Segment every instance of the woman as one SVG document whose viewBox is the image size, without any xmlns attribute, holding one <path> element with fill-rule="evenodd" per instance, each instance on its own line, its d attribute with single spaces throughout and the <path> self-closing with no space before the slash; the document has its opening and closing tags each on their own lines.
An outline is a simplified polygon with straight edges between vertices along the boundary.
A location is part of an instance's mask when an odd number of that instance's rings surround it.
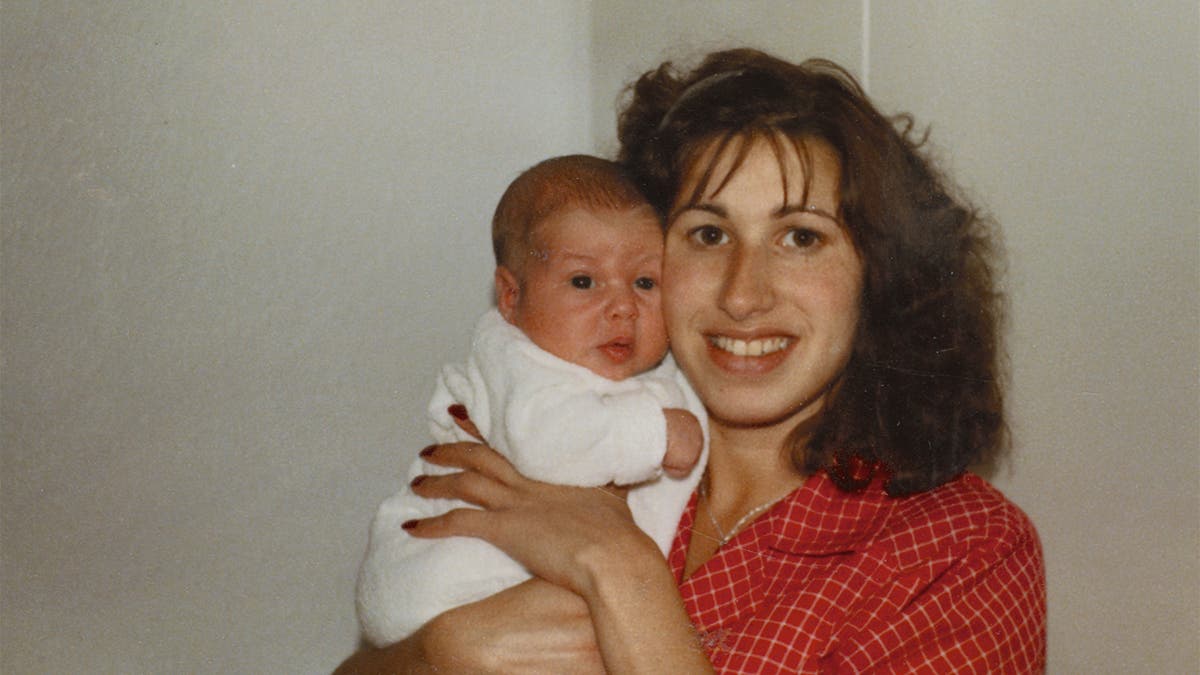
<svg viewBox="0 0 1200 675">
<path fill-rule="evenodd" d="M 681 521 L 670 559 L 664 562 L 612 492 L 549 486 L 525 480 L 488 448 L 467 444 L 436 447 L 427 458 L 466 471 L 421 482 L 423 497 L 461 497 L 484 508 L 406 524 L 413 537 L 478 536 L 505 550 L 541 579 L 447 614 L 391 649 L 357 654 L 343 666 L 347 671 L 610 672 L 1030 672 L 1043 668 L 1045 646 L 1044 574 L 1038 538 L 1027 517 L 966 468 L 1000 450 L 1005 439 L 996 337 L 1000 303 L 992 285 L 988 225 L 952 194 L 918 149 L 906 117 L 897 125 L 877 113 L 848 74 L 826 61 L 792 65 L 752 50 L 712 53 L 694 72 L 680 73 L 667 64 L 641 77 L 619 122 L 622 158 L 666 221 L 663 302 L 673 353 L 710 413 L 711 450 L 706 475 Z"/>
</svg>

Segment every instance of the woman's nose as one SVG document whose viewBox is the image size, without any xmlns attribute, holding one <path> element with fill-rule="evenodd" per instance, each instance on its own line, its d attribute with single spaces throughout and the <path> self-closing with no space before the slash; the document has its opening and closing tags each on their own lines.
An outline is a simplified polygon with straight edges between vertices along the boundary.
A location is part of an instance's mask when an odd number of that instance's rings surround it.
<svg viewBox="0 0 1200 675">
<path fill-rule="evenodd" d="M 774 301 L 774 288 L 772 282 L 769 255 L 755 246 L 740 246 L 731 253 L 724 271 L 724 278 L 718 304 L 730 317 L 739 320 L 748 318 L 771 307 Z"/>
</svg>

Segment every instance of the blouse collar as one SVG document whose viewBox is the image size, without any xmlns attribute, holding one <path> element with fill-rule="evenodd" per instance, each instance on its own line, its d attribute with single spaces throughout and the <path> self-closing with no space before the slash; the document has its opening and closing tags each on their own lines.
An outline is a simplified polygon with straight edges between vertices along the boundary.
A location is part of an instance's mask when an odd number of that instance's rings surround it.
<svg viewBox="0 0 1200 675">
<path fill-rule="evenodd" d="M 876 480 L 859 492 L 845 492 L 836 486 L 825 471 L 818 471 L 809 477 L 804 484 L 790 495 L 752 526 L 765 546 L 783 553 L 797 555 L 827 555 L 857 551 L 874 538 L 894 508 L 896 500 L 888 496 L 883 489 L 882 480 Z"/>
</svg>

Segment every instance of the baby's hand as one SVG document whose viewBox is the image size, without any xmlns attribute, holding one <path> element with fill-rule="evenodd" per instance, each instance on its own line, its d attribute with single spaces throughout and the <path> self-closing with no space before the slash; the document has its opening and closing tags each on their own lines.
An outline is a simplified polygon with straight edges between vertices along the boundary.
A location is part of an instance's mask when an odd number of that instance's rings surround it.
<svg viewBox="0 0 1200 675">
<path fill-rule="evenodd" d="M 699 459 L 703 445 L 703 431 L 699 422 L 693 414 L 683 409 L 668 408 L 663 410 L 667 429 L 667 449 L 663 459 L 662 466 L 665 473 L 674 478 L 683 478 L 689 474 Z"/>
</svg>

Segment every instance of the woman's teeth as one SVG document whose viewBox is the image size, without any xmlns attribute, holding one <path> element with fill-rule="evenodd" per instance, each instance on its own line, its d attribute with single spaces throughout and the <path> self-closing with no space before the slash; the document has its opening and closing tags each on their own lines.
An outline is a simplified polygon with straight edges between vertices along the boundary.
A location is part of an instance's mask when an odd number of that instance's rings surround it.
<svg viewBox="0 0 1200 675">
<path fill-rule="evenodd" d="M 716 347 L 737 356 L 760 356 L 770 354 L 782 350 L 788 346 L 790 339 L 781 337 L 751 340 L 743 340 L 722 336 L 713 336 L 709 341 Z"/>
</svg>

